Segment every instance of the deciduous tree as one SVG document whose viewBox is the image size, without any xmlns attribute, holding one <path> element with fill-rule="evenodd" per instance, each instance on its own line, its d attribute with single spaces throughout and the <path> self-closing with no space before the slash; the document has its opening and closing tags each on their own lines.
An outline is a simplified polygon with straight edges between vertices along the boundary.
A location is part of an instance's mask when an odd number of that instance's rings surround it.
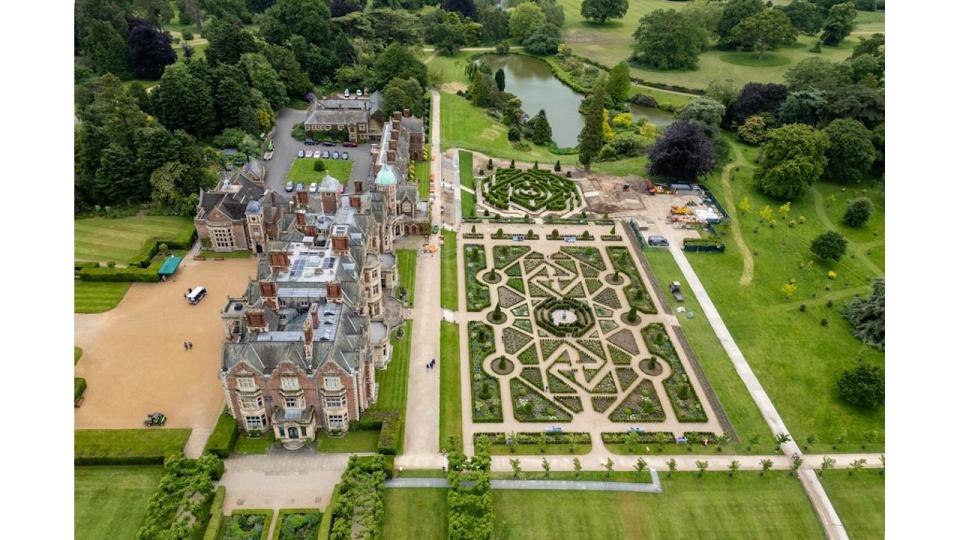
<svg viewBox="0 0 960 540">
<path fill-rule="evenodd" d="M 855 120 L 841 118 L 832 121 L 824 130 L 829 140 L 830 144 L 826 152 L 827 162 L 824 172 L 825 177 L 836 182 L 853 183 L 859 183 L 870 169 L 876 156 L 872 141 L 872 133 L 859 122 Z"/>
<path fill-rule="evenodd" d="M 827 137 L 823 133 L 803 124 L 791 124 L 767 132 L 766 140 L 761 148 L 760 163 L 753 178 L 762 192 L 777 198 L 790 200 L 800 198 L 821 175 L 826 163 L 826 150 L 829 144 Z"/>
<path fill-rule="evenodd" d="M 633 58 L 639 63 L 662 69 L 691 69 L 697 66 L 699 55 L 707 43 L 707 32 L 692 18 L 676 10 L 657 9 L 642 17 L 638 27 L 633 36 L 635 40 Z"/>
<path fill-rule="evenodd" d="M 678 120 L 667 127 L 660 139 L 656 142 L 650 152 L 648 167 L 648 174 L 684 181 L 694 181 L 711 170 L 715 164 L 714 145 L 701 127 L 692 121 Z"/>
<path fill-rule="evenodd" d="M 884 387 L 884 372 L 880 367 L 869 365 L 861 362 L 855 368 L 845 371 L 838 382 L 838 386 L 841 398 L 848 403 L 861 408 L 872 409 L 883 405 L 885 392 Z"/>
<path fill-rule="evenodd" d="M 627 0 L 583 0 L 581 4 L 581 8 L 580 12 L 581 16 L 588 20 L 602 24 L 609 19 L 618 19 L 623 18 L 629 8 Z"/>
<path fill-rule="evenodd" d="M 837 261 L 844 255 L 847 245 L 847 240 L 843 235 L 835 231 L 829 231 L 819 235 L 812 240 L 810 248 L 812 253 L 819 258 L 823 260 L 832 260 Z"/>
<path fill-rule="evenodd" d="M 834 5 L 831 7 L 823 25 L 823 31 L 820 39 L 825 45 L 834 46 L 839 45 L 852 31 L 855 26 L 855 21 L 857 14 L 853 1 Z"/>
</svg>

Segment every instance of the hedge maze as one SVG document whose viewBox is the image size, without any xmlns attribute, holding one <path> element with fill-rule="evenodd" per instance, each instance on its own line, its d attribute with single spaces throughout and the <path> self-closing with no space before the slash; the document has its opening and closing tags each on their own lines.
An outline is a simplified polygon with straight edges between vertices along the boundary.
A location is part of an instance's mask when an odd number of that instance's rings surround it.
<svg viewBox="0 0 960 540">
<path fill-rule="evenodd" d="M 664 322 L 668 321 L 657 309 L 629 244 L 583 241 L 574 246 L 557 243 L 546 249 L 541 241 L 532 246 L 491 239 L 481 244 L 468 245 L 464 252 L 467 272 L 468 330 L 473 421 L 495 423 L 511 416 L 522 422 L 570 422 L 586 410 L 603 414 L 612 425 L 673 422 L 660 428 L 680 432 L 700 429 L 708 432 L 713 426 L 677 426 L 676 422 L 710 423 L 711 417 Z M 493 326 L 485 323 L 493 308 L 488 299 L 496 292 L 505 320 Z M 509 278 L 491 284 L 479 278 L 492 270 Z M 636 309 L 635 324 L 623 322 L 631 308 Z"/>
<path fill-rule="evenodd" d="M 506 210 L 513 205 L 533 213 L 550 212 L 567 213 L 579 207 L 582 201 L 577 185 L 572 181 L 554 174 L 546 170 L 527 170 L 502 168 L 497 170 L 492 180 L 484 183 L 483 194 L 484 200 L 495 208 Z"/>
</svg>

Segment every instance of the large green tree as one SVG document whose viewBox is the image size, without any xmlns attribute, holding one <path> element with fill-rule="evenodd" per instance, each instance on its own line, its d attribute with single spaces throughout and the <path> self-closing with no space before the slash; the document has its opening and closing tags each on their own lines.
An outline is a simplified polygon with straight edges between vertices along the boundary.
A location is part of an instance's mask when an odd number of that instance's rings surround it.
<svg viewBox="0 0 960 540">
<path fill-rule="evenodd" d="M 731 31 L 731 40 L 736 42 L 739 47 L 757 52 L 759 57 L 763 56 L 764 52 L 795 42 L 797 37 L 797 30 L 782 11 L 774 9 L 766 9 L 741 21 Z"/>
<path fill-rule="evenodd" d="M 426 65 L 418 59 L 417 55 L 409 48 L 399 44 L 393 43 L 376 58 L 372 67 L 372 78 L 370 85 L 372 89 L 380 89 L 385 87 L 387 83 L 395 78 L 407 79 L 413 77 L 425 88 L 427 85 L 427 72 Z"/>
<path fill-rule="evenodd" d="M 258 51 L 257 44 L 254 36 L 243 28 L 239 21 L 226 19 L 211 19 L 205 27 L 203 37 L 208 40 L 208 45 L 204 53 L 207 61 L 213 64 L 219 62 L 231 64 L 236 64 L 240 59 L 241 55 Z"/>
<path fill-rule="evenodd" d="M 334 30 L 330 21 L 330 12 L 328 3 L 323 0 L 278 0 L 275 4 L 266 10 L 260 20 L 260 33 L 269 43 L 282 44 L 293 35 L 299 35 L 304 37 L 309 44 L 327 48 L 332 42 Z"/>
<path fill-rule="evenodd" d="M 843 315 L 851 325 L 854 335 L 866 343 L 883 351 L 885 347 L 885 281 L 881 279 L 874 282 L 872 295 L 868 298 L 854 298 L 842 310 Z"/>
<path fill-rule="evenodd" d="M 536 33 L 546 24 L 546 17 L 541 7 L 532 2 L 523 2 L 510 11 L 509 20 L 509 28 L 511 37 L 521 40 Z"/>
<path fill-rule="evenodd" d="M 627 99 L 632 83 L 630 78 L 629 67 L 626 61 L 621 61 L 610 70 L 607 81 L 606 91 L 610 98 L 615 103 L 622 103 Z"/>
<path fill-rule="evenodd" d="M 585 99 L 584 114 L 584 125 L 578 137 L 579 143 L 579 160 L 589 172 L 592 161 L 599 153 L 604 144 L 604 126 L 605 82 L 602 76 L 595 82 L 593 90 Z"/>
<path fill-rule="evenodd" d="M 251 88 L 258 90 L 269 103 L 273 109 L 278 109 L 286 105 L 288 101 L 286 89 L 278 74 L 262 53 L 248 53 L 241 56 L 240 64 L 243 69 Z"/>
<path fill-rule="evenodd" d="M 830 143 L 825 134 L 809 126 L 802 124 L 789 124 L 768 132 L 760 153 L 760 162 L 754 176 L 758 189 L 773 197 L 790 200 L 800 198 L 822 174 L 826 163 L 826 151 Z"/>
<path fill-rule="evenodd" d="M 202 78 L 195 76 L 186 64 L 175 64 L 167 67 L 158 85 L 154 87 L 152 95 L 158 117 L 169 130 L 182 129 L 187 132 L 199 136 L 210 135 L 217 126 L 210 88 Z"/>
<path fill-rule="evenodd" d="M 623 18 L 629 8 L 627 0 L 583 0 L 581 6 L 581 16 L 588 20 L 602 24 L 608 19 L 618 19 Z"/>
<path fill-rule="evenodd" d="M 827 231 L 814 238 L 810 246 L 811 251 L 814 255 L 822 260 L 831 260 L 838 261 L 842 258 L 846 251 L 848 241 L 843 235 L 836 231 Z"/>
<path fill-rule="evenodd" d="M 824 177 L 836 182 L 857 183 L 861 181 L 870 169 L 876 157 L 872 139 L 872 133 L 858 121 L 846 118 L 833 120 L 823 131 L 828 137 L 830 144 L 826 152 L 827 162 L 824 172 Z"/>
<path fill-rule="evenodd" d="M 721 103 L 713 99 L 706 97 L 698 97 L 688 102 L 678 114 L 678 119 L 697 121 L 702 123 L 707 126 L 711 126 L 715 127 L 719 126 L 725 111 L 725 106 Z"/>
<path fill-rule="evenodd" d="M 766 7 L 762 0 L 730 0 L 723 5 L 723 11 L 717 24 L 717 34 L 719 38 L 718 46 L 722 48 L 734 48 L 739 45 L 733 34 L 733 29 L 744 20 L 763 11 Z"/>
<path fill-rule="evenodd" d="M 639 63 L 661 69 L 691 69 L 696 67 L 700 53 L 706 45 L 708 39 L 706 30 L 698 26 L 695 20 L 676 10 L 657 9 L 642 17 L 638 27 L 633 36 L 635 40 L 633 58 Z"/>
<path fill-rule="evenodd" d="M 787 16 L 795 27 L 802 33 L 809 35 L 814 35 L 821 30 L 823 23 L 824 17 L 816 5 L 806 0 L 794 0 L 786 6 L 778 6 L 776 9 L 782 10 Z"/>
<path fill-rule="evenodd" d="M 537 115 L 528 120 L 524 126 L 524 133 L 530 140 L 536 144 L 543 145 L 549 143 L 552 138 L 552 129 L 548 121 L 544 110 L 540 110 Z"/>
<path fill-rule="evenodd" d="M 823 31 L 821 35 L 821 41 L 826 45 L 834 46 L 838 45 L 851 33 L 855 26 L 855 21 L 857 13 L 854 3 L 852 1 L 834 5 L 830 9 L 823 26 Z"/>
</svg>

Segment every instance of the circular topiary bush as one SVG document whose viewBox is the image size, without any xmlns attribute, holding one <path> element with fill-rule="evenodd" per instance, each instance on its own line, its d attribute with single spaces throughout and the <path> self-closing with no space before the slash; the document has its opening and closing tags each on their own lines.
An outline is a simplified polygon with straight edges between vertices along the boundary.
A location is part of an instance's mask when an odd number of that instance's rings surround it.
<svg viewBox="0 0 960 540">
<path fill-rule="evenodd" d="M 644 359 L 639 362 L 639 367 L 642 372 L 649 376 L 659 376 L 663 372 L 663 368 L 660 362 L 659 363 L 655 357 L 649 357 L 651 358 Z"/>
<path fill-rule="evenodd" d="M 499 375 L 507 375 L 513 372 L 514 368 L 514 363 L 510 360 L 505 357 L 500 357 L 491 362 L 491 367 L 492 371 Z"/>
<path fill-rule="evenodd" d="M 483 272 L 482 277 L 483 281 L 490 284 L 494 284 L 498 283 L 501 279 L 500 274 L 492 269 L 486 272 Z"/>
</svg>

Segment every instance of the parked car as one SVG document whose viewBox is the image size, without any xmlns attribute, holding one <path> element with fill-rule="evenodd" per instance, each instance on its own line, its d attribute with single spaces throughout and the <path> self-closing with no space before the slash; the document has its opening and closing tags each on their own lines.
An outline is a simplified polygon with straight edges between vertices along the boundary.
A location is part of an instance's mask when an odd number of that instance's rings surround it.
<svg viewBox="0 0 960 540">
<path fill-rule="evenodd" d="M 267 151 L 269 152 L 264 153 L 263 157 L 264 161 L 268 161 L 272 160 L 273 154 L 273 152 L 271 151 Z"/>
<path fill-rule="evenodd" d="M 319 143 L 315 140 L 311 139 L 307 139 L 303 142 L 307 145 L 315 145 Z"/>
<path fill-rule="evenodd" d="M 341 159 L 346 160 L 350 159 L 349 158 L 348 153 L 347 151 L 343 151 L 341 154 Z"/>
<path fill-rule="evenodd" d="M 187 290 L 185 296 L 189 304 L 194 305 L 198 303 L 206 296 L 207 292 L 204 286 L 199 286 Z"/>
<path fill-rule="evenodd" d="M 318 188 L 318 184 L 316 182 L 312 182 L 309 186 L 309 192 L 312 193 L 316 193 Z"/>
<path fill-rule="evenodd" d="M 349 141 L 347 141 L 343 143 L 344 148 L 345 147 L 351 147 L 349 148 L 357 147 L 357 143 Z"/>
<path fill-rule="evenodd" d="M 285 190 L 288 192 L 292 192 L 294 187 L 294 185 L 292 181 L 288 181 L 285 186 Z"/>
<path fill-rule="evenodd" d="M 324 146 L 331 147 L 336 145 L 337 144 L 333 141 L 325 140 L 327 141 L 323 141 L 322 144 Z"/>
<path fill-rule="evenodd" d="M 317 150 L 313 152 L 313 158 L 320 158 L 321 152 L 318 150 Z"/>
<path fill-rule="evenodd" d="M 296 187 L 297 191 L 303 191 L 304 189 L 304 184 L 302 183 L 298 183 Z"/>
<path fill-rule="evenodd" d="M 434 225 L 432 228 L 432 234 L 436 234 L 439 232 L 440 228 L 438 225 Z"/>
<path fill-rule="evenodd" d="M 648 244 L 652 247 L 669 247 L 669 242 L 665 237 L 657 235 L 652 235 L 648 237 Z"/>
<path fill-rule="evenodd" d="M 322 153 L 321 157 L 324 159 L 329 159 L 330 157 L 330 153 L 328 150 L 324 150 Z"/>
<path fill-rule="evenodd" d="M 339 151 L 334 150 L 332 154 L 332 159 L 339 159 L 340 157 Z"/>
<path fill-rule="evenodd" d="M 305 157 L 305 151 L 303 150 L 299 150 L 297 155 L 298 155 L 299 158 L 301 158 Z"/>
</svg>

